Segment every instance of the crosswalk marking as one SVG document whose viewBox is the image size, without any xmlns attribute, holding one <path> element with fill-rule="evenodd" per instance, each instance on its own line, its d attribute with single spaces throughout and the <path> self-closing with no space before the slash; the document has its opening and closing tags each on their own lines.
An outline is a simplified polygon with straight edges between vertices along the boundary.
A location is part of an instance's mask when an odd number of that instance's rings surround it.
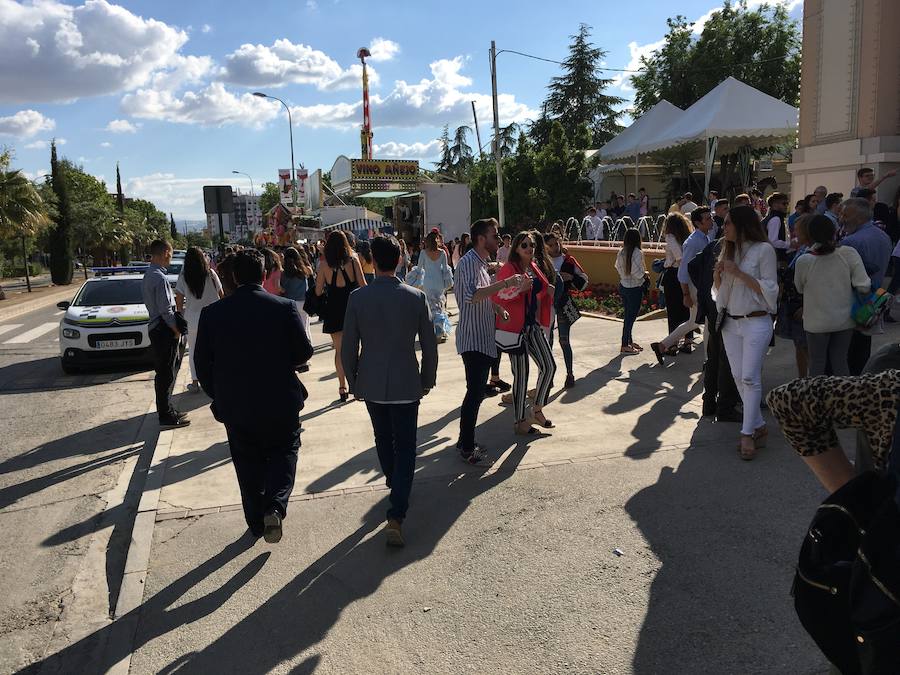
<svg viewBox="0 0 900 675">
<path fill-rule="evenodd" d="M 17 329 L 22 327 L 23 324 L 8 324 L 4 325 L 0 325 L 0 335 Z"/>
<path fill-rule="evenodd" d="M 59 324 L 56 322 L 47 322 L 5 341 L 4 344 L 20 344 L 29 342 L 57 328 Z"/>
</svg>

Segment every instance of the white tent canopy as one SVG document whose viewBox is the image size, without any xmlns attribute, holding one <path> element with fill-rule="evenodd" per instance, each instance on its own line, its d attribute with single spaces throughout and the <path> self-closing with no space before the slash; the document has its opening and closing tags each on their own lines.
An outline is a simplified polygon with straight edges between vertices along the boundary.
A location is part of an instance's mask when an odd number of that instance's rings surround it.
<svg viewBox="0 0 900 675">
<path fill-rule="evenodd" d="M 715 138 L 719 138 L 719 148 L 734 151 L 745 145 L 764 147 L 774 145 L 787 139 L 796 132 L 799 110 L 732 77 L 728 78 L 687 109 L 675 123 L 661 130 L 657 138 L 644 145 L 640 152 L 650 152 Z"/>
<path fill-rule="evenodd" d="M 606 144 L 600 148 L 599 152 L 601 157 L 605 160 L 635 157 L 642 153 L 647 152 L 644 147 L 657 141 L 660 131 L 667 129 L 677 122 L 684 115 L 684 111 L 665 100 L 661 100 L 648 111 Z"/>
<path fill-rule="evenodd" d="M 685 111 L 673 124 L 660 130 L 655 138 L 642 145 L 641 152 L 653 152 L 672 147 L 704 142 L 705 180 L 705 189 L 708 193 L 713 162 L 718 151 L 735 152 L 751 147 L 761 148 L 775 145 L 788 139 L 796 132 L 799 110 L 732 77 L 728 77 Z"/>
</svg>

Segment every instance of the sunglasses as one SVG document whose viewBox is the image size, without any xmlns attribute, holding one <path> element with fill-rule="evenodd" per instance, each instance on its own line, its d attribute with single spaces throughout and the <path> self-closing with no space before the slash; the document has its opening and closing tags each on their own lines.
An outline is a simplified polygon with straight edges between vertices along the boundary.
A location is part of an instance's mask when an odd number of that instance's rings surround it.
<svg viewBox="0 0 900 675">
<path fill-rule="evenodd" d="M 535 244 L 531 242 L 525 241 L 520 244 L 520 248 L 526 249 L 530 249 L 535 248 Z"/>
</svg>

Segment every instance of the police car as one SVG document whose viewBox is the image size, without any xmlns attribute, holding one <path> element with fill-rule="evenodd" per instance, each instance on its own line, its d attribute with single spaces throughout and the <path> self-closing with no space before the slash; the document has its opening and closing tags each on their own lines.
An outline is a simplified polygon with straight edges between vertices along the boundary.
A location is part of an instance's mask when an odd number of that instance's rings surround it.
<svg viewBox="0 0 900 675">
<path fill-rule="evenodd" d="M 64 301 L 56 305 L 65 311 L 59 327 L 61 369 L 69 375 L 92 366 L 152 364 L 152 355 L 148 332 L 149 317 L 142 295 L 143 274 L 140 269 L 119 268 L 93 268 L 97 276 L 84 282 L 72 302 Z"/>
</svg>

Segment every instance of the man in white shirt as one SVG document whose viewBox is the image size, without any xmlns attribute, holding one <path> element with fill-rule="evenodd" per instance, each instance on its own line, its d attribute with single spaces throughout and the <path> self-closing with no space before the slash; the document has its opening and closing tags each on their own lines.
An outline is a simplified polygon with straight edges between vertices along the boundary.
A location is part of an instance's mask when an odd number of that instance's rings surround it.
<svg viewBox="0 0 900 675">
<path fill-rule="evenodd" d="M 689 318 L 660 342 L 655 342 L 650 345 L 660 365 L 664 365 L 664 352 L 676 344 L 690 332 L 702 328 L 696 321 L 698 307 L 697 302 L 697 290 L 690 278 L 688 267 L 691 260 L 698 254 L 704 250 L 711 241 L 710 234 L 713 228 L 713 222 L 709 207 L 697 207 L 692 211 L 690 216 L 694 230 L 682 245 L 683 256 L 677 274 L 683 295 L 682 301 L 689 310 Z M 667 298 L 667 303 L 678 302 L 677 298 Z"/>
<path fill-rule="evenodd" d="M 698 208 L 698 206 L 693 200 L 693 196 L 691 192 L 686 192 L 683 196 L 684 202 L 681 207 L 681 211 L 686 215 L 688 215 L 694 210 Z"/>
<path fill-rule="evenodd" d="M 590 207 L 587 216 L 586 239 L 591 240 L 600 240 L 604 238 L 604 228 L 603 219 L 597 215 L 597 211 L 595 207 Z"/>
<path fill-rule="evenodd" d="M 775 192 L 767 199 L 768 210 L 762 222 L 763 227 L 767 234 L 769 241 L 775 249 L 779 259 L 784 259 L 790 246 L 789 236 L 787 231 L 786 214 L 788 209 L 789 199 L 785 193 Z"/>
</svg>

